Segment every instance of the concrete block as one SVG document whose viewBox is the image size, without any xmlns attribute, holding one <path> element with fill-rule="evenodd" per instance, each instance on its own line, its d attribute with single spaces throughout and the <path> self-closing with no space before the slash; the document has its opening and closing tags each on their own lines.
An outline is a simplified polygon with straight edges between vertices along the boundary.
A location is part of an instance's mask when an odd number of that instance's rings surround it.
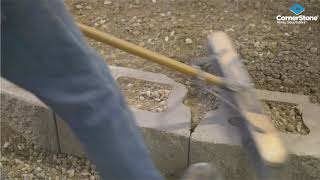
<svg viewBox="0 0 320 180">
<path fill-rule="evenodd" d="M 172 89 L 167 101 L 168 108 L 163 112 L 156 113 L 138 109 L 131 107 L 136 119 L 138 126 L 142 128 L 144 139 L 153 160 L 162 173 L 167 174 L 172 174 L 183 170 L 187 165 L 187 159 L 189 131 L 191 120 L 191 112 L 189 108 L 183 105 L 182 101 L 188 90 L 184 86 L 161 74 L 147 72 L 131 69 L 111 66 L 110 68 L 113 75 L 116 79 L 120 77 L 127 77 L 158 83 L 166 84 L 172 86 Z M 80 156 L 84 155 L 83 151 L 79 142 L 78 142 L 69 128 L 59 117 L 57 123 L 59 135 L 61 151 L 67 153 Z"/>
<path fill-rule="evenodd" d="M 59 152 L 59 144 L 57 138 L 56 126 L 54 121 L 52 112 L 39 100 L 34 96 L 30 93 L 8 82 L 1 78 L 1 123 L 5 124 L 9 126 L 18 133 L 22 135 L 27 139 L 43 148 L 47 149 L 54 152 Z"/>
<path fill-rule="evenodd" d="M 85 152 L 84 152 L 82 147 L 80 143 L 73 133 L 72 131 L 64 120 L 63 120 L 57 115 L 56 114 L 57 129 L 59 141 L 60 149 L 62 153 L 71 154 L 76 156 L 83 157 L 85 156 Z"/>
<path fill-rule="evenodd" d="M 250 172 L 249 165 L 246 155 L 241 146 L 238 130 L 236 127 L 231 125 L 228 121 L 224 111 L 220 108 L 215 111 L 208 112 L 193 133 L 192 132 L 191 139 L 190 158 L 192 163 L 201 162 L 211 162 L 215 165 L 219 172 L 224 175 L 226 179 L 252 179 L 252 173 Z"/>
<path fill-rule="evenodd" d="M 224 174 L 226 179 L 253 179 L 253 173 L 242 149 L 237 128 L 228 122 L 228 118 L 223 109 L 219 108 L 218 110 L 210 112 L 205 116 L 192 135 L 191 152 L 191 158 L 192 162 L 205 162 L 210 161 L 214 163 L 220 171 Z M 316 169 L 320 166 L 320 120 L 320 109 L 319 105 L 309 103 L 307 96 L 276 92 L 261 90 L 256 90 L 258 98 L 265 100 L 292 103 L 298 104 L 298 106 L 302 111 L 303 120 L 310 130 L 310 134 L 305 136 L 301 135 L 282 133 L 280 135 L 290 154 L 289 162 L 283 167 L 281 172 L 285 179 L 315 179 L 320 176 L 320 171 Z"/>
<path fill-rule="evenodd" d="M 287 93 L 275 92 L 263 90 L 256 90 L 259 99 L 265 100 L 290 103 L 297 104 L 299 109 L 302 111 L 302 117 L 304 122 L 308 127 L 310 129 L 310 133 L 307 135 L 290 134 L 284 133 L 280 133 L 280 135 L 287 147 L 290 152 L 295 155 L 309 155 L 318 158 L 320 158 L 320 116 L 320 106 L 315 104 L 310 104 L 308 96 L 303 95 L 299 95 Z"/>
<path fill-rule="evenodd" d="M 257 94 L 257 97 L 263 100 L 275 101 L 282 102 L 300 104 L 309 103 L 309 97 L 304 95 L 300 95 L 288 93 L 278 92 L 265 90 L 255 89 L 255 93 Z"/>
</svg>

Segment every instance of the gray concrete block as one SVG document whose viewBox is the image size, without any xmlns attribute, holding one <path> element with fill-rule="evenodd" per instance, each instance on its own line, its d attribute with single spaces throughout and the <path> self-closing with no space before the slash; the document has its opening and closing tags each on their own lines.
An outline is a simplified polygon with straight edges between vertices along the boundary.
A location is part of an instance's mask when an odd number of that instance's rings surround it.
<svg viewBox="0 0 320 180">
<path fill-rule="evenodd" d="M 192 137 L 190 152 L 190 158 L 192 163 L 201 162 L 212 162 L 226 179 L 252 179 L 252 174 L 249 168 L 250 167 L 246 157 L 245 153 L 241 147 L 240 138 L 237 128 L 229 124 L 225 113 L 222 109 L 218 109 L 218 110 L 207 113 L 198 126 L 192 134 L 191 139 Z"/>
<path fill-rule="evenodd" d="M 299 109 L 302 111 L 302 117 L 304 122 L 308 127 L 310 129 L 310 133 L 307 135 L 290 134 L 284 133 L 279 133 L 289 151 L 295 155 L 309 155 L 320 159 L 320 106 L 315 104 L 310 104 L 308 96 L 303 95 L 299 95 L 287 93 L 275 92 L 263 90 L 256 90 L 258 98 L 265 100 L 283 102 L 297 104 Z"/>
<path fill-rule="evenodd" d="M 310 133 L 306 136 L 297 134 L 293 134 L 281 133 L 280 135 L 286 145 L 288 149 L 292 154 L 299 155 L 310 155 L 315 157 L 319 157 L 320 152 L 320 148 L 319 143 L 320 145 L 320 139 L 315 137 L 320 137 L 320 106 L 315 104 L 311 104 L 309 101 L 309 97 L 304 95 L 300 95 L 288 93 L 276 92 L 264 90 L 256 90 L 257 95 L 260 99 L 264 100 L 282 102 L 297 104 L 299 109 L 302 111 L 302 117 L 304 122 L 308 127 L 310 129 Z M 305 148 L 310 147 L 312 148 Z"/>
<path fill-rule="evenodd" d="M 309 101 L 309 100 L 308 96 L 302 95 L 293 94 L 289 93 L 278 92 L 265 90 L 255 89 L 255 93 L 256 93 L 258 98 L 265 100 L 274 101 L 291 103 L 300 104 L 308 103 Z"/>
<path fill-rule="evenodd" d="M 56 115 L 57 129 L 60 147 L 60 149 L 62 153 L 71 154 L 76 156 L 83 157 L 85 156 L 85 153 L 82 147 L 82 146 L 69 127 L 65 121 L 61 119 L 58 115 Z"/>
<path fill-rule="evenodd" d="M 22 135 L 27 139 L 43 148 L 47 149 L 54 152 L 59 152 L 59 145 L 58 143 L 55 122 L 53 118 L 52 113 L 43 103 L 30 93 L 8 82 L 1 78 L 1 122 L 9 126 L 18 133 Z"/>
<path fill-rule="evenodd" d="M 207 162 L 209 161 L 215 163 L 216 165 L 226 177 L 226 179 L 253 179 L 253 174 L 249 164 L 246 159 L 245 154 L 242 149 L 237 128 L 228 122 L 228 118 L 223 109 L 219 109 L 208 113 L 198 126 L 192 135 L 191 152 L 191 158 L 192 162 Z M 305 136 L 285 133 L 280 133 L 280 136 L 285 144 L 290 154 L 289 162 L 282 168 L 282 174 L 285 179 L 317 179 L 314 177 L 320 174 L 309 173 L 311 168 L 320 166 L 319 153 L 320 155 L 320 109 L 319 105 L 309 103 L 307 96 L 276 92 L 257 90 L 258 98 L 265 100 L 292 103 L 298 104 L 303 113 L 302 115 L 305 123 L 310 128 L 310 134 Z M 312 164 L 311 167 L 306 164 Z"/>
<path fill-rule="evenodd" d="M 166 84 L 172 86 L 172 90 L 168 98 L 166 111 L 157 113 L 138 109 L 131 107 L 136 119 L 138 126 L 142 128 L 142 132 L 147 146 L 150 152 L 152 158 L 158 168 L 165 174 L 172 174 L 180 171 L 187 166 L 187 156 L 189 131 L 191 120 L 191 112 L 189 108 L 183 105 L 182 101 L 188 90 L 184 86 L 161 74 L 146 72 L 132 69 L 110 66 L 112 74 L 116 79 L 120 77 L 128 77 L 158 83 Z M 78 142 L 69 128 L 59 117 L 57 123 L 59 135 L 61 151 L 63 152 L 80 156 L 84 155 L 84 153 L 79 142 Z"/>
</svg>

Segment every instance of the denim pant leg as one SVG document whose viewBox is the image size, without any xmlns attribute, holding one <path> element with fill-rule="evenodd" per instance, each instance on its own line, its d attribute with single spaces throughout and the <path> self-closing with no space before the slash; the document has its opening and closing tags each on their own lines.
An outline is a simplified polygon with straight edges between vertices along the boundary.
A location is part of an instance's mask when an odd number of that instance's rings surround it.
<svg viewBox="0 0 320 180">
<path fill-rule="evenodd" d="M 93 50 L 89 48 L 68 14 L 64 8 L 63 3 L 58 0 L 2 0 L 1 7 L 1 75 L 11 81 L 33 93 L 49 106 L 67 122 L 84 147 L 88 156 L 97 166 L 99 172 L 104 179 L 153 180 L 162 179 L 152 162 L 133 118 L 117 86 L 104 62 Z"/>
</svg>

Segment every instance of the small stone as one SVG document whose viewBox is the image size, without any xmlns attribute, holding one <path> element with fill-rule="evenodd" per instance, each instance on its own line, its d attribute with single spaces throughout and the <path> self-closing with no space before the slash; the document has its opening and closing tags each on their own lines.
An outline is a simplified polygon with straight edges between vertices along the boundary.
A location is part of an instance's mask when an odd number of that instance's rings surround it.
<svg viewBox="0 0 320 180">
<path fill-rule="evenodd" d="M 92 8 L 92 6 L 87 6 L 85 7 L 87 10 L 91 10 Z"/>
<path fill-rule="evenodd" d="M 24 166 L 21 170 L 23 171 L 28 170 L 30 170 L 30 165 L 28 164 L 24 164 Z"/>
<path fill-rule="evenodd" d="M 316 47 L 312 47 L 311 49 L 310 47 L 310 52 L 315 54 L 316 52 L 317 54 L 317 48 Z"/>
<path fill-rule="evenodd" d="M 300 133 L 303 135 L 306 135 L 310 133 L 310 130 L 305 128 L 302 128 Z"/>
<path fill-rule="evenodd" d="M 9 162 L 9 159 L 6 157 L 2 156 L 0 160 L 2 162 Z"/>
<path fill-rule="evenodd" d="M 257 47 L 255 48 L 259 47 L 260 43 L 261 42 L 255 42 L 254 45 L 254 47 Z"/>
<path fill-rule="evenodd" d="M 296 114 L 295 111 L 295 109 L 293 107 L 291 110 L 290 108 L 289 115 L 294 118 Z"/>
<path fill-rule="evenodd" d="M 287 124 L 289 122 L 285 119 L 283 118 L 280 120 L 284 123 L 282 124 Z"/>
<path fill-rule="evenodd" d="M 18 150 L 23 150 L 24 149 L 24 145 L 22 144 L 18 144 L 17 146 Z"/>
<path fill-rule="evenodd" d="M 140 96 L 139 98 L 140 100 L 144 100 L 146 99 L 142 96 Z"/>
<path fill-rule="evenodd" d="M 14 159 L 14 162 L 17 164 L 19 164 L 24 163 L 19 159 Z"/>
<path fill-rule="evenodd" d="M 11 144 L 9 142 L 5 142 L 3 146 L 5 148 L 6 148 Z"/>
<path fill-rule="evenodd" d="M 156 0 L 152 0 L 153 3 L 156 3 Z"/>
<path fill-rule="evenodd" d="M 24 174 L 21 176 L 25 179 L 23 180 L 32 180 L 33 175 L 31 174 Z"/>
<path fill-rule="evenodd" d="M 41 172 L 39 173 L 38 173 L 35 175 L 39 178 L 44 179 L 46 177 L 45 173 Z"/>
<path fill-rule="evenodd" d="M 67 172 L 69 178 L 70 176 L 70 178 L 74 176 L 75 172 L 75 170 L 74 169 L 69 169 Z"/>
<path fill-rule="evenodd" d="M 74 7 L 78 10 L 79 10 L 83 8 L 83 6 L 79 4 Z"/>
<path fill-rule="evenodd" d="M 291 80 L 289 79 L 284 79 L 283 82 L 284 85 L 288 87 L 292 87 L 296 84 Z"/>
<path fill-rule="evenodd" d="M 41 172 L 43 170 L 39 167 L 36 167 L 34 170 L 34 171 L 36 174 Z"/>
<path fill-rule="evenodd" d="M 136 36 L 140 34 L 140 32 L 138 31 L 134 31 L 133 34 L 134 35 Z"/>
<path fill-rule="evenodd" d="M 104 5 L 110 5 L 112 2 L 108 0 L 105 0 L 104 3 Z"/>
<path fill-rule="evenodd" d="M 160 96 L 160 93 L 157 91 L 154 92 L 154 97 L 157 98 L 161 97 Z"/>
<path fill-rule="evenodd" d="M 186 40 L 185 38 L 185 43 L 188 44 L 192 44 L 192 39 L 188 38 Z"/>
<path fill-rule="evenodd" d="M 95 176 L 91 175 L 89 179 L 91 180 L 95 180 L 96 179 Z"/>
<path fill-rule="evenodd" d="M 162 100 L 159 98 L 155 98 L 155 101 L 160 102 Z"/>
<path fill-rule="evenodd" d="M 295 130 L 295 129 L 294 125 L 290 124 L 288 124 L 286 128 L 287 131 L 290 132 L 294 132 Z"/>
<path fill-rule="evenodd" d="M 185 85 L 191 85 L 191 82 L 189 81 L 185 81 Z"/>
<path fill-rule="evenodd" d="M 280 77 L 280 74 L 274 73 L 270 75 L 272 76 L 272 77 L 276 79 L 280 79 L 281 75 Z M 281 84 L 281 81 L 280 82 Z"/>
<path fill-rule="evenodd" d="M 169 37 L 167 35 L 165 38 L 166 43 L 168 40 L 169 42 Z"/>
<path fill-rule="evenodd" d="M 272 70 L 269 68 L 267 68 L 263 70 L 263 74 L 267 76 L 273 75 L 272 74 Z"/>
<path fill-rule="evenodd" d="M 300 133 L 302 129 L 302 125 L 301 124 L 297 124 L 297 128 L 296 126 L 297 132 L 299 132 Z"/>
<path fill-rule="evenodd" d="M 166 105 L 166 101 L 161 101 L 159 104 L 159 106 L 163 106 Z"/>
<path fill-rule="evenodd" d="M 88 169 L 83 169 L 85 170 L 82 170 L 80 174 L 83 176 L 89 176 L 90 174 Z"/>
<path fill-rule="evenodd" d="M 165 88 L 164 92 L 166 97 L 170 94 L 170 90 L 166 90 Z"/>
<path fill-rule="evenodd" d="M 151 97 L 152 94 L 151 91 L 146 91 L 146 93 L 147 97 Z"/>
<path fill-rule="evenodd" d="M 175 32 L 174 29 L 170 34 L 170 36 L 174 36 Z"/>
<path fill-rule="evenodd" d="M 64 175 L 67 171 L 66 168 L 62 167 L 61 170 L 61 171 Z"/>
<path fill-rule="evenodd" d="M 269 50 L 266 55 L 269 59 L 273 59 L 274 57 L 273 52 L 272 54 Z"/>
</svg>

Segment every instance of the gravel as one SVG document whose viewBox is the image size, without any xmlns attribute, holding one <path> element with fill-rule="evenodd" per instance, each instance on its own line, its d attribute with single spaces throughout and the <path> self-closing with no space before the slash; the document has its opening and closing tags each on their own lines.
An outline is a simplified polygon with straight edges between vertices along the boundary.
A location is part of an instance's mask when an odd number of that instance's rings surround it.
<svg viewBox="0 0 320 180">
<path fill-rule="evenodd" d="M 278 25 L 275 21 L 275 14 L 290 14 L 288 9 L 293 3 L 286 1 L 267 1 L 263 3 L 251 0 L 235 1 L 208 0 L 169 1 L 143 0 L 129 1 L 119 0 L 115 1 L 77 0 L 66 0 L 67 7 L 76 20 L 137 44 L 189 64 L 198 58 L 207 56 L 206 37 L 212 31 L 221 30 L 227 32 L 231 37 L 245 65 L 257 88 L 262 89 L 308 95 L 313 103 L 320 104 L 320 62 L 319 57 L 320 33 L 320 27 L 318 23 L 309 23 L 302 25 Z M 84 177 L 91 180 L 97 177 L 93 166 L 88 160 L 62 154 L 52 155 L 27 142 L 20 137 L 16 135 L 10 140 L 2 141 L 1 146 L 2 150 L 1 165 L 4 173 L 13 178 L 21 179 L 25 176 L 42 177 L 80 179 Z M 88 40 L 91 45 L 106 59 L 109 64 L 144 70 L 158 73 L 162 73 L 187 86 L 189 91 L 184 103 L 192 108 L 193 123 L 199 121 L 205 113 L 217 107 L 216 97 L 194 85 L 188 77 L 163 67 L 94 41 Z M 164 86 L 154 87 L 143 82 L 128 82 L 128 80 L 120 80 L 121 88 L 127 96 L 128 103 L 144 110 L 164 111 L 166 107 L 166 95 L 159 101 L 157 96 L 153 96 L 151 92 L 171 90 Z M 301 113 L 295 104 L 290 104 L 271 102 L 266 102 L 265 106 L 275 125 L 281 131 L 306 135 L 310 130 L 304 125 Z M 307 1 L 303 3 L 307 14 L 315 14 L 319 13 L 320 1 Z M 129 91 L 128 85 L 136 91 Z"/>
<path fill-rule="evenodd" d="M 305 135 L 309 134 L 310 131 L 308 127 L 304 124 L 301 111 L 297 106 L 297 104 L 285 103 L 276 102 L 272 101 L 264 101 L 264 105 L 266 113 L 266 114 L 270 116 L 273 123 L 277 129 L 283 132 L 287 132 L 297 134 Z"/>
<path fill-rule="evenodd" d="M 37 146 L 29 142 L 24 138 L 20 135 L 16 134 L 14 131 L 10 130 L 10 136 L 6 139 L 3 137 L 1 137 L 1 160 L 2 177 L 10 177 L 10 179 L 15 179 L 19 180 L 24 178 L 29 179 L 67 180 L 95 180 L 99 179 L 98 173 L 95 171 L 95 167 L 89 160 L 61 153 L 57 154 L 52 153 L 40 148 Z M 2 132 L 9 130 L 10 128 L 2 123 L 1 128 Z"/>
<path fill-rule="evenodd" d="M 124 77 L 120 77 L 117 81 L 118 81 L 120 87 L 127 100 L 128 104 L 139 109 L 155 112 L 160 112 L 164 111 L 167 107 L 167 100 L 171 91 L 172 87 L 168 85 L 150 82 L 131 78 Z"/>
<path fill-rule="evenodd" d="M 281 14 L 290 13 L 288 9 L 292 4 L 286 1 L 268 2 L 262 3 L 258 1 L 246 0 L 242 1 L 198 0 L 190 0 L 186 2 L 181 0 L 169 1 L 148 1 L 144 0 L 134 1 L 114 1 L 106 6 L 103 1 L 97 1 L 67 0 L 66 3 L 74 17 L 78 21 L 114 35 L 181 61 L 187 64 L 192 64 L 196 59 L 207 56 L 207 35 L 211 32 L 218 30 L 226 31 L 231 37 L 240 56 L 255 84 L 256 88 L 262 89 L 308 95 L 312 103 L 320 103 L 320 84 L 319 35 L 320 29 L 316 22 L 298 26 L 286 25 L 278 25 L 275 20 L 275 14 Z M 195 86 L 190 85 L 190 79 L 186 76 L 150 62 L 92 40 L 88 39 L 89 43 L 106 59 L 109 64 L 144 70 L 158 73 L 162 73 L 187 86 L 190 92 L 184 101 L 191 107 L 193 116 L 192 121 L 197 122 L 207 111 L 212 110 L 217 106 L 214 95 L 197 91 L 204 91 Z M 304 6 L 310 15 L 319 12 L 320 1 L 314 2 L 305 2 Z M 89 5 L 93 7 L 92 10 L 77 10 L 76 5 L 80 4 L 84 7 Z"/>
</svg>

